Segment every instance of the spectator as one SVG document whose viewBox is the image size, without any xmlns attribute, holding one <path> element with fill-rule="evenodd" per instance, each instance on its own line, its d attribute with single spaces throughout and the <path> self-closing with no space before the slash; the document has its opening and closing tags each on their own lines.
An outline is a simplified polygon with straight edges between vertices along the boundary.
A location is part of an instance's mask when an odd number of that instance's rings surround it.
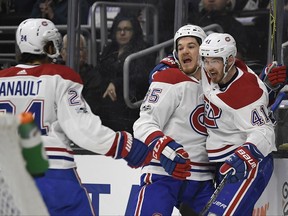
<svg viewBox="0 0 288 216">
<path fill-rule="evenodd" d="M 100 116 L 104 125 L 111 127 L 112 129 L 123 128 L 128 131 L 132 132 L 132 125 L 139 115 L 139 110 L 127 107 L 123 95 L 123 67 L 126 57 L 131 54 L 147 48 L 147 44 L 144 42 L 142 29 L 139 22 L 135 16 L 126 16 L 125 14 L 119 13 L 115 18 L 111 30 L 111 42 L 105 46 L 99 60 L 97 67 L 101 74 L 102 80 L 103 99 L 101 103 Z M 148 82 L 149 72 L 152 68 L 154 64 L 154 58 L 145 56 L 145 57 L 134 61 L 130 68 L 129 81 L 130 88 L 129 89 L 129 97 L 132 102 L 135 102 L 143 99 L 148 88 Z"/>
<path fill-rule="evenodd" d="M 30 14 L 31 16 L 32 9 L 32 5 L 34 5 L 35 4 L 37 0 L 24 0 L 26 1 L 20 0 L 14 0 L 15 10 L 16 13 L 18 14 L 22 14 L 26 16 L 26 18 L 29 18 Z"/>
<path fill-rule="evenodd" d="M 206 0 L 202 0 L 199 4 L 200 10 L 191 10 L 194 12 L 190 12 L 188 18 L 188 22 L 204 27 L 208 25 L 216 23 L 220 25 L 223 29 L 223 31 L 228 33 L 232 35 L 236 39 L 237 43 L 237 51 L 238 49 L 237 58 L 245 59 L 248 47 L 249 41 L 246 35 L 244 26 L 233 17 L 233 12 L 230 10 L 231 4 L 230 0 L 220 0 L 214 1 Z"/>
<path fill-rule="evenodd" d="M 51 20 L 55 25 L 64 24 L 62 25 L 67 25 L 68 10 L 68 0 L 37 0 L 34 5 L 31 14 L 30 18 L 45 18 Z M 81 24 L 87 24 L 88 19 L 89 5 L 87 1 L 85 0 L 81 0 L 80 3 L 80 11 L 81 15 L 80 20 Z"/>
<path fill-rule="evenodd" d="M 99 113 L 99 104 L 101 100 L 101 77 L 99 71 L 96 70 L 93 66 L 88 64 L 87 61 L 87 43 L 85 38 L 81 33 L 80 38 L 80 42 L 79 46 L 80 52 L 79 73 L 83 82 L 83 86 L 82 95 L 89 105 L 93 113 L 98 115 Z M 68 53 L 67 52 L 68 46 L 67 39 L 67 35 L 64 35 L 63 40 L 63 42 L 61 52 L 62 59 L 65 63 L 66 62 Z"/>
<path fill-rule="evenodd" d="M 230 0 L 231 2 L 231 9 L 235 11 L 248 10 L 255 10 L 263 8 L 266 8 L 269 3 L 269 0 L 237 0 Z"/>
<path fill-rule="evenodd" d="M 154 5 L 158 12 L 158 18 L 159 16 L 158 24 L 159 22 L 158 28 L 159 38 L 158 38 L 160 43 L 168 40 L 174 37 L 174 18 L 175 4 L 175 0 L 157 0 L 159 1 L 151 0 L 120 0 L 120 2 L 129 2 L 134 3 L 149 4 Z M 150 28 L 145 30 L 149 33 L 153 31 L 153 27 L 152 18 L 153 15 L 150 9 L 143 19 L 141 16 L 143 16 L 143 10 L 139 11 L 136 10 L 132 12 L 139 18 L 140 22 L 149 22 L 149 26 Z M 125 12 L 131 13 L 131 8 L 127 7 L 125 10 L 125 7 L 121 9 L 121 12 Z M 152 35 L 146 35 L 147 41 L 150 45 L 152 41 Z M 173 45 L 171 49 L 169 51 L 173 50 Z M 140 12 L 140 17 L 139 15 Z"/>
</svg>

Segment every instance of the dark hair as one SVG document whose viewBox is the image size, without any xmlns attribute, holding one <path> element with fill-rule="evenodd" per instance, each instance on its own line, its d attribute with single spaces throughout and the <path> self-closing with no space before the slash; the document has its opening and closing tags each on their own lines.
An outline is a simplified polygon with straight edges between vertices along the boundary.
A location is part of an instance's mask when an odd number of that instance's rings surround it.
<svg viewBox="0 0 288 216">
<path fill-rule="evenodd" d="M 116 38 L 116 34 L 117 28 L 120 22 L 123 21 L 130 21 L 133 29 L 133 35 L 130 42 L 128 43 L 132 46 L 136 46 L 137 48 L 139 44 L 143 44 L 144 43 L 143 32 L 140 24 L 139 21 L 135 15 L 123 13 L 121 11 L 115 18 L 112 25 L 111 30 L 111 35 L 112 43 L 114 46 L 117 45 Z"/>
<path fill-rule="evenodd" d="M 199 46 L 202 44 L 202 39 L 200 38 L 199 37 L 186 35 L 187 36 L 182 36 L 185 37 L 190 37 L 195 38 L 195 39 Z M 180 38 L 181 38 L 183 37 L 179 37 L 176 42 L 176 48 L 175 48 L 178 53 L 178 42 Z"/>
<path fill-rule="evenodd" d="M 202 44 L 202 39 L 198 37 L 195 37 L 196 41 L 198 42 L 199 46 Z"/>
<path fill-rule="evenodd" d="M 22 53 L 19 57 L 18 62 L 21 63 L 33 63 L 35 61 L 42 61 L 46 59 L 48 57 L 44 54 L 40 54 L 42 55 L 36 54 L 26 53 Z"/>
<path fill-rule="evenodd" d="M 51 57 L 46 56 L 48 55 L 46 54 L 40 54 L 26 53 L 28 52 L 21 53 L 21 52 L 18 46 L 16 46 L 16 56 L 17 62 L 22 63 L 32 63 L 36 61 L 40 61 L 41 62 Z M 48 53 L 49 47 L 54 47 L 54 45 L 52 41 L 49 41 L 44 45 L 43 50 L 47 53 Z"/>
</svg>

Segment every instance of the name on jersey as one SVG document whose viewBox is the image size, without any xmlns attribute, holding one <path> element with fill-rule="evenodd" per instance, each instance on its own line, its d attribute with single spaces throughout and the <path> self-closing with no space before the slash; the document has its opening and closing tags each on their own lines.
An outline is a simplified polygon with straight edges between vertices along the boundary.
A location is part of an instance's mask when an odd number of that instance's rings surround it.
<svg viewBox="0 0 288 216">
<path fill-rule="evenodd" d="M 35 81 L 29 80 L 24 80 L 26 81 L 21 80 L 18 81 L 0 82 L 0 96 L 33 96 L 38 95 L 40 89 L 40 85 L 42 81 L 42 80 Z"/>
</svg>

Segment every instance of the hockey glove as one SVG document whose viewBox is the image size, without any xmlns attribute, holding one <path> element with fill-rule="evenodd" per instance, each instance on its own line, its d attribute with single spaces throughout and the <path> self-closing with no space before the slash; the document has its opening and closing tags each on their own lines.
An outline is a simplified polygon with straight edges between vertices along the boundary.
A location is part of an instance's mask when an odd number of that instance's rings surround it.
<svg viewBox="0 0 288 216">
<path fill-rule="evenodd" d="M 122 158 L 128 162 L 128 165 L 134 168 L 137 168 L 143 165 L 144 161 L 147 160 L 148 154 L 150 152 L 152 152 L 152 148 L 150 148 L 145 144 L 139 140 L 132 137 L 130 133 L 123 131 L 119 132 L 118 132 L 115 139 L 114 144 L 110 150 L 106 155 L 109 156 L 114 156 L 115 159 L 119 159 Z"/>
<path fill-rule="evenodd" d="M 173 55 L 168 55 L 168 56 L 162 59 L 158 65 L 154 67 L 150 73 L 149 78 L 149 82 L 150 84 L 153 80 L 153 75 L 157 72 L 165 70 L 169 68 L 177 68 L 178 66 L 174 59 Z"/>
<path fill-rule="evenodd" d="M 155 143 L 153 150 L 152 157 L 157 160 L 160 160 L 160 163 L 167 173 L 178 179 L 184 180 L 191 175 L 190 170 L 191 169 L 189 156 L 187 152 L 183 149 L 183 146 L 175 142 L 172 138 L 167 136 L 164 136 L 160 138 L 153 142 Z"/>
<path fill-rule="evenodd" d="M 174 58 L 172 54 L 169 55 L 161 60 L 160 63 L 167 65 L 169 68 L 176 68 L 178 67 L 177 63 L 176 63 Z"/>
<path fill-rule="evenodd" d="M 284 64 L 284 66 L 276 66 L 272 68 L 270 73 L 267 74 L 269 82 L 270 82 L 272 86 L 282 85 L 286 83 L 287 77 L 287 68 Z"/>
<path fill-rule="evenodd" d="M 273 63 L 264 68 L 261 74 L 260 75 L 261 80 L 264 81 L 264 82 L 268 88 L 274 91 L 282 89 L 287 82 L 288 70 L 286 66 L 278 65 L 277 66 L 277 62 L 273 62 Z"/>
<path fill-rule="evenodd" d="M 260 151 L 258 150 L 256 146 L 250 143 L 247 143 L 242 146 L 236 149 L 232 155 L 225 162 L 220 168 L 220 174 L 225 175 L 229 172 L 230 173 L 227 180 L 230 183 L 234 183 L 242 180 L 248 177 L 249 172 L 257 166 L 257 165 L 264 157 Z"/>
</svg>

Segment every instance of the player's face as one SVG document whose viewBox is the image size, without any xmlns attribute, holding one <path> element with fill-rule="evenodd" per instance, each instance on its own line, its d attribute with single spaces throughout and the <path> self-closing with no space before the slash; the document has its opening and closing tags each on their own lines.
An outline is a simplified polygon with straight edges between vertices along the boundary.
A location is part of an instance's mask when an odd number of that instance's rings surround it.
<svg viewBox="0 0 288 216">
<path fill-rule="evenodd" d="M 130 41 L 133 35 L 133 29 L 132 24 L 131 22 L 127 20 L 124 20 L 120 22 L 119 23 L 116 30 L 116 39 L 117 43 L 121 46 L 127 45 Z"/>
<path fill-rule="evenodd" d="M 212 82 L 216 83 L 220 83 L 220 81 L 222 81 L 224 74 L 224 66 L 223 59 L 218 57 L 219 58 L 211 57 L 206 57 L 203 59 L 204 67 L 205 71 L 208 73 L 212 81 Z"/>
<path fill-rule="evenodd" d="M 199 56 L 199 45 L 197 41 L 194 37 L 183 37 L 179 39 L 177 45 L 177 52 L 180 65 L 183 72 L 188 75 L 195 72 L 199 62 L 198 60 Z"/>
</svg>

